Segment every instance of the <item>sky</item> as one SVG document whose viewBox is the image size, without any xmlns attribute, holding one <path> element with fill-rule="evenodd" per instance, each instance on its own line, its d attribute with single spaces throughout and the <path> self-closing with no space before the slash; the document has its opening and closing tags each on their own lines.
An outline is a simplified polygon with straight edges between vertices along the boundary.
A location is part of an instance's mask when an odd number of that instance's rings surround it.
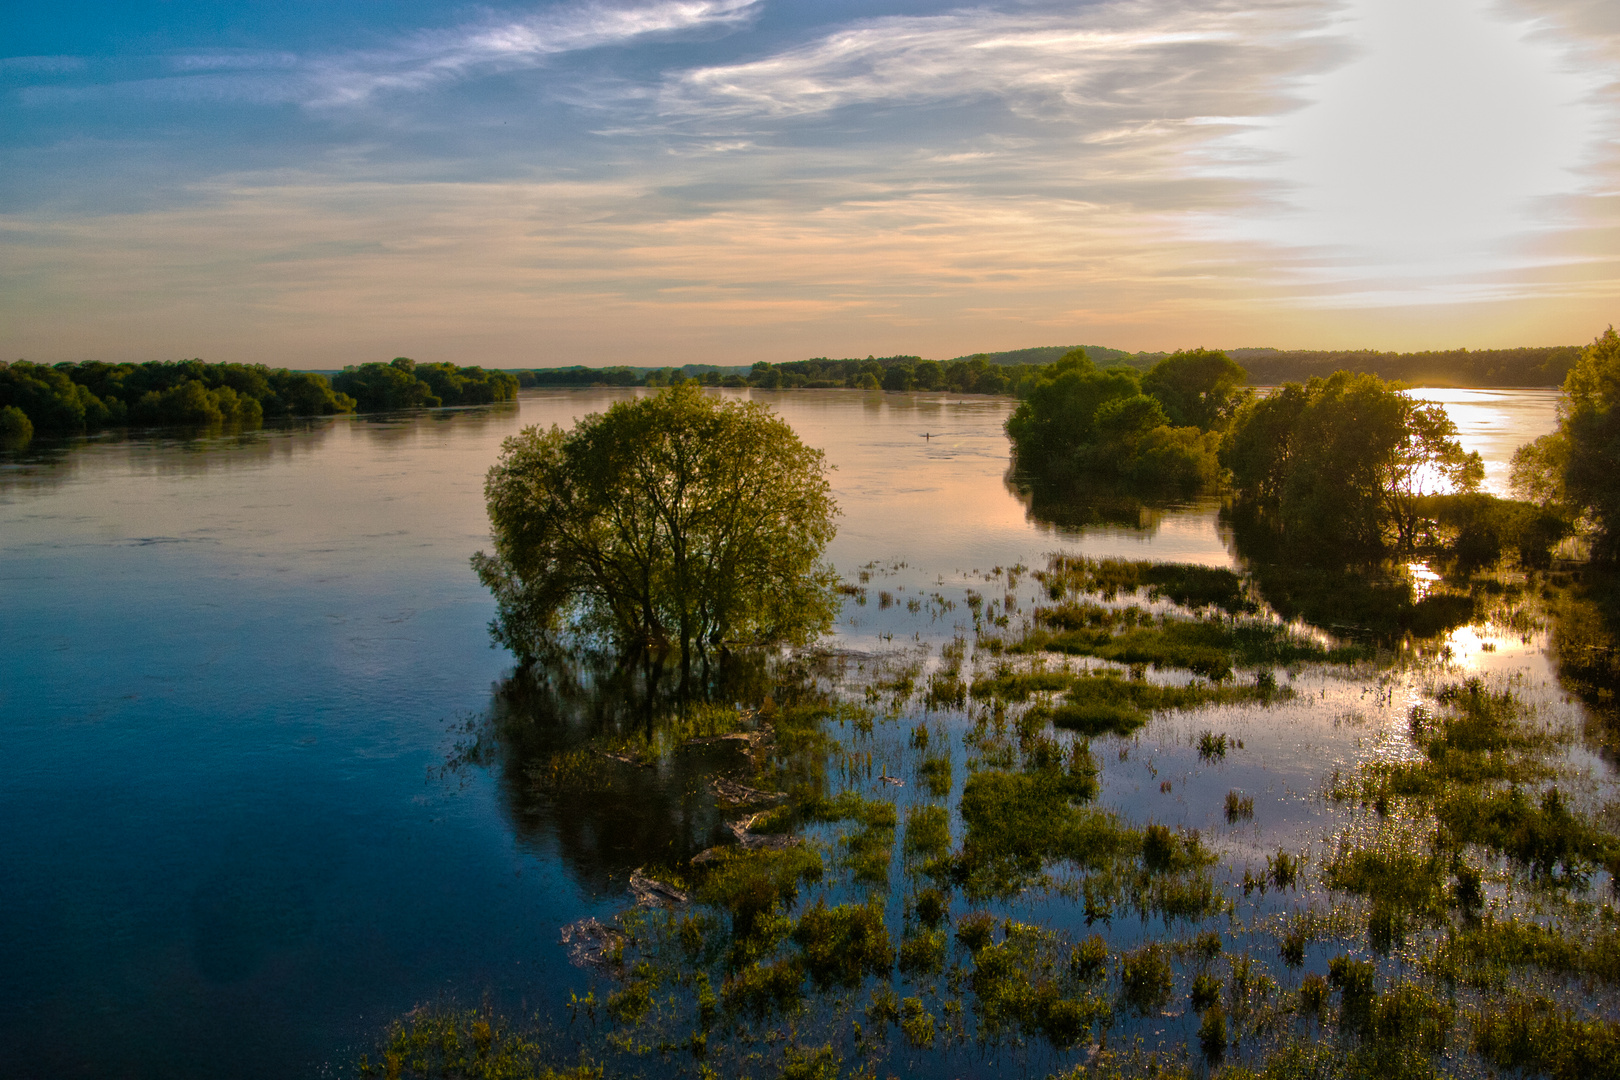
<svg viewBox="0 0 1620 1080">
<path fill-rule="evenodd" d="M 322 369 L 402 355 L 494 367 L 755 362 L 899 353 L 945 358 L 981 351 L 1082 343 L 1137 350 L 1215 347 L 1428 349 L 1586 343 L 1620 317 L 1620 4 L 1610 0 L 1115 0 L 952 5 L 919 0 L 670 0 L 464 5 L 405 0 L 63 0 L 0 11 L 0 357 L 41 362 L 202 358 Z"/>
</svg>

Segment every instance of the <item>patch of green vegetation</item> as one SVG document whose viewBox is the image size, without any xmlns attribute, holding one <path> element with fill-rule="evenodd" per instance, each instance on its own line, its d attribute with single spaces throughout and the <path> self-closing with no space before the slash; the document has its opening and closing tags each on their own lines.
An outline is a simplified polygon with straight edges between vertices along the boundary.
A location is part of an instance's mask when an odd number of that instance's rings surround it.
<svg viewBox="0 0 1620 1080">
<path fill-rule="evenodd" d="M 953 783 L 953 773 L 951 759 L 946 755 L 925 757 L 918 769 L 919 778 L 926 788 L 930 796 L 938 798 L 949 794 Z"/>
<path fill-rule="evenodd" d="M 791 955 L 769 963 L 752 963 L 742 967 L 727 978 L 722 987 L 722 1000 L 729 1011 L 749 1015 L 759 1020 L 775 1014 L 791 1012 L 798 1007 L 804 996 L 804 971 L 802 958 Z"/>
<path fill-rule="evenodd" d="M 510 1022 L 485 1010 L 419 1007 L 390 1026 L 378 1051 L 381 1060 L 373 1064 L 366 1055 L 358 1061 L 359 1076 L 398 1080 L 427 1080 L 453 1076 L 467 1080 L 602 1080 L 604 1070 L 584 1062 L 572 1067 L 558 1067 L 556 1052 L 515 1028 Z"/>
<path fill-rule="evenodd" d="M 790 1046 L 785 1053 L 779 1080 L 838 1080 L 842 1063 L 830 1043 L 817 1048 L 806 1049 Z"/>
<path fill-rule="evenodd" d="M 1170 999 L 1173 985 L 1169 951 L 1156 941 L 1124 955 L 1121 962 L 1121 995 L 1124 1002 L 1140 1015 L 1148 1015 L 1163 1009 Z"/>
<path fill-rule="evenodd" d="M 1503 854 L 1547 878 L 1560 869 L 1564 880 L 1582 881 L 1593 866 L 1620 868 L 1620 840 L 1571 811 L 1557 788 L 1546 789 L 1536 800 L 1515 786 L 1509 790 L 1483 794 L 1467 789 L 1454 793 L 1436 807 L 1436 817 L 1459 843 L 1476 843 Z"/>
<path fill-rule="evenodd" d="M 1230 823 L 1235 823 L 1241 820 L 1252 820 L 1254 815 L 1254 799 L 1252 795 L 1246 795 L 1236 790 L 1231 790 L 1226 795 L 1224 805 L 1225 818 Z"/>
<path fill-rule="evenodd" d="M 792 939 L 801 949 L 805 968 L 818 988 L 837 987 L 854 988 L 867 974 L 884 975 L 891 969 L 893 950 L 880 907 L 876 903 L 838 905 L 830 908 L 819 900 L 801 915 L 791 934 Z"/>
<path fill-rule="evenodd" d="M 1277 623 L 1257 618 L 1189 618 L 1170 615 L 1154 616 L 1137 608 L 1113 609 L 1094 604 L 1069 604 L 1054 608 L 1039 608 L 1035 614 L 1036 626 L 1007 647 L 1014 652 L 1055 652 L 1093 657 L 1125 664 L 1150 664 L 1156 668 L 1182 668 L 1218 681 L 1230 678 L 1234 667 L 1266 667 L 1306 662 L 1349 664 L 1367 658 L 1366 650 L 1352 645 L 1328 648 Z M 1252 695 L 1235 700 L 1261 700 L 1276 687 L 1273 679 L 1270 684 L 1248 687 Z"/>
<path fill-rule="evenodd" d="M 903 1034 L 911 1046 L 921 1049 L 932 1047 L 935 1040 L 936 1028 L 935 1017 L 929 1012 L 920 998 L 911 997 L 902 1000 L 900 1023 Z"/>
<path fill-rule="evenodd" d="M 818 881 L 824 873 L 824 864 L 819 851 L 803 844 L 778 850 L 726 851 L 705 867 L 696 894 L 701 902 L 727 910 L 731 915 L 733 936 L 742 939 L 751 937 L 764 919 L 793 906 L 801 883 Z"/>
<path fill-rule="evenodd" d="M 887 800 L 865 798 L 854 790 L 845 790 L 833 799 L 809 797 L 798 807 L 802 820 L 814 822 L 854 822 L 860 827 L 842 836 L 840 842 L 843 852 L 839 864 L 852 871 L 856 880 L 864 883 L 882 885 L 887 883 L 898 817 L 894 802 Z"/>
<path fill-rule="evenodd" d="M 974 951 L 974 966 L 969 977 L 981 1026 L 992 1037 L 1011 1031 L 1042 1035 L 1060 1048 L 1074 1044 L 1111 1015 L 1104 999 L 1069 988 L 1065 966 L 1059 964 L 1059 939 L 1054 933 L 1011 920 L 1003 925 L 1003 940 L 995 943 L 986 942 Z"/>
<path fill-rule="evenodd" d="M 1369 931 L 1378 947 L 1386 948 L 1403 938 L 1409 915 L 1432 921 L 1444 911 L 1444 887 L 1448 877 L 1445 862 L 1438 853 L 1419 850 L 1405 836 L 1386 834 L 1368 846 L 1342 845 L 1326 866 L 1322 881 L 1329 888 L 1354 893 L 1370 899 Z"/>
<path fill-rule="evenodd" d="M 1109 952 L 1105 941 L 1099 934 L 1092 934 L 1072 948 L 1070 956 L 1070 970 L 1076 977 L 1088 981 L 1099 979 L 1106 974 Z"/>
<path fill-rule="evenodd" d="M 1224 1054 L 1228 1044 L 1228 1028 L 1225 1010 L 1217 1003 L 1204 1010 L 1197 1032 L 1200 1048 L 1211 1062 L 1219 1061 Z"/>
<path fill-rule="evenodd" d="M 1426 960 L 1425 967 L 1433 975 L 1452 983 L 1462 983 L 1484 989 L 1501 989 L 1510 971 L 1527 968 L 1620 985 L 1620 930 L 1612 927 L 1587 935 L 1564 933 L 1554 928 L 1518 919 L 1499 920 L 1488 918 L 1454 931 Z"/>
<path fill-rule="evenodd" d="M 1200 972 L 1195 975 L 1190 991 L 1189 1002 L 1194 1010 L 1201 1013 L 1217 1003 L 1220 995 L 1220 981 L 1210 972 Z"/>
<path fill-rule="evenodd" d="M 936 927 L 948 917 L 949 907 L 949 899 L 946 893 L 936 888 L 924 888 L 918 892 L 911 905 L 916 916 L 925 926 Z"/>
<path fill-rule="evenodd" d="M 902 938 L 898 963 L 901 971 L 913 977 L 936 974 L 943 969 L 947 952 L 947 940 L 944 931 L 920 929 Z"/>
<path fill-rule="evenodd" d="M 1099 864 L 1140 846 L 1135 833 L 1121 825 L 1113 814 L 1075 805 L 1093 798 L 1097 789 L 1094 763 L 1078 742 L 1067 768 L 1047 768 L 1017 772 L 989 769 L 971 775 L 964 788 L 959 811 L 967 831 L 955 865 L 956 878 L 973 892 L 1010 892 L 1040 876 L 1045 862 L 1060 858 Z"/>
<path fill-rule="evenodd" d="M 1620 1024 L 1607 1019 L 1583 1019 L 1545 999 L 1511 1001 L 1473 1015 L 1473 1049 L 1489 1062 L 1499 1068 L 1545 1074 L 1556 1080 L 1614 1080 L 1620 1076 Z"/>
<path fill-rule="evenodd" d="M 907 808 L 905 831 L 902 845 L 904 856 L 908 862 L 920 861 L 926 862 L 945 857 L 950 849 L 949 812 L 945 807 L 930 805 L 913 805 Z"/>
<path fill-rule="evenodd" d="M 1110 559 L 1094 560 L 1085 557 L 1058 555 L 1051 558 L 1045 571 L 1036 571 L 1033 576 L 1045 586 L 1052 601 L 1087 594 L 1100 595 L 1111 601 L 1121 594 L 1143 590 L 1150 599 L 1167 599 L 1188 608 L 1216 606 L 1232 614 L 1255 611 L 1255 606 L 1244 594 L 1241 578 L 1231 570 L 1179 563 L 1159 563 Z"/>
</svg>

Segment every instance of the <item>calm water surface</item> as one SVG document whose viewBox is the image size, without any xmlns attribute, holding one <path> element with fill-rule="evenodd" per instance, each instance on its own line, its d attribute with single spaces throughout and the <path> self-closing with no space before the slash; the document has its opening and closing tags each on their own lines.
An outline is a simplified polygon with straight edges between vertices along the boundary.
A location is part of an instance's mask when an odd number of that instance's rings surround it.
<svg viewBox="0 0 1620 1080">
<path fill-rule="evenodd" d="M 510 661 L 487 644 L 492 606 L 466 562 L 488 539 L 480 486 L 503 438 L 527 424 L 569 423 L 630 391 L 525 392 L 518 406 L 378 420 L 339 418 L 302 428 L 188 441 L 102 439 L 0 460 L 0 731 L 7 747 L 0 791 L 0 1038 L 7 1076 L 302 1077 L 340 1069 L 393 1017 L 424 1000 L 492 996 L 505 1007 L 552 1010 L 582 981 L 557 944 L 560 924 L 621 907 L 624 876 L 646 854 L 612 837 L 516 816 L 488 771 L 442 769 L 466 724 L 485 713 Z M 1006 483 L 1005 400 L 804 391 L 755 394 L 828 455 L 842 519 L 829 556 L 846 576 L 872 566 L 872 590 L 960 597 L 994 568 L 1040 564 L 1053 551 L 1230 565 L 1234 560 L 1211 503 L 1141 517 L 1136 525 L 1063 530 L 1037 523 Z M 1104 772 L 1104 801 L 1220 834 L 1233 865 L 1287 836 L 1309 837 L 1322 811 L 1314 793 L 1326 768 L 1370 753 L 1395 752 L 1411 685 L 1376 700 L 1360 685 L 1322 676 L 1292 705 L 1220 718 L 1248 750 L 1219 765 L 1200 764 L 1187 743 L 1209 714 L 1157 719 Z M 1554 391 L 1425 391 L 1453 413 L 1466 446 L 1486 456 L 1489 488 L 1503 490 L 1511 450 L 1554 427 Z M 838 644 L 856 651 L 936 647 L 961 625 L 872 604 L 847 609 Z M 1522 670 L 1540 686 L 1550 678 L 1538 644 L 1467 627 L 1454 641 L 1460 663 Z M 1226 829 L 1215 808 L 1229 786 L 1256 790 L 1267 825 Z"/>
</svg>

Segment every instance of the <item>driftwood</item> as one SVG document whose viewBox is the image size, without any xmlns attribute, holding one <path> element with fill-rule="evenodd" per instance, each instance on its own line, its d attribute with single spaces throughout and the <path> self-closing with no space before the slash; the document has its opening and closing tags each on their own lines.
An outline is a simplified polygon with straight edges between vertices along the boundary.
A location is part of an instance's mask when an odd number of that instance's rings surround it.
<svg viewBox="0 0 1620 1080">
<path fill-rule="evenodd" d="M 687 893 L 671 885 L 646 876 L 639 868 L 631 874 L 628 890 L 634 896 L 638 905 L 646 906 L 667 907 L 687 904 L 690 898 Z"/>
<path fill-rule="evenodd" d="M 624 932 L 589 917 L 563 927 L 561 931 L 561 942 L 567 946 L 570 962 L 578 967 L 609 973 L 617 972 L 619 966 L 618 953 L 625 940 Z"/>
<path fill-rule="evenodd" d="M 785 793 L 764 791 L 750 787 L 722 777 L 714 777 L 709 784 L 720 800 L 731 806 L 740 806 L 754 803 L 778 801 L 786 797 Z"/>
</svg>

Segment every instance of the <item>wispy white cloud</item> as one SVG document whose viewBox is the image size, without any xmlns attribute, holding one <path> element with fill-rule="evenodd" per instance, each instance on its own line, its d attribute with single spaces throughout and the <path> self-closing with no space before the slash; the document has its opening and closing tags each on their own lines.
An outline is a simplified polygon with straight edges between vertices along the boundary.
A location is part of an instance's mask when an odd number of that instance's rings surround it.
<svg viewBox="0 0 1620 1080">
<path fill-rule="evenodd" d="M 171 75 L 95 86 L 31 87 L 23 92 L 23 101 L 36 104 L 113 96 L 168 100 L 238 100 L 256 103 L 292 103 L 318 108 L 360 105 L 389 92 L 422 92 L 436 86 L 476 76 L 535 67 L 558 55 L 707 27 L 736 25 L 751 18 L 761 0 L 659 0 L 639 5 L 590 4 L 551 9 L 523 19 L 489 20 L 448 29 L 421 31 L 385 48 L 304 55 L 283 52 L 209 51 L 174 55 L 162 58 Z"/>
<path fill-rule="evenodd" d="M 1316 35 L 1336 5 L 1328 0 L 1274 0 L 1246 3 L 1223 0 L 1194 7 L 1166 0 L 1128 0 L 1053 12 L 971 10 L 938 15 L 871 19 L 840 30 L 798 48 L 748 62 L 695 69 L 673 78 L 663 92 L 662 107 L 672 115 L 789 117 L 811 115 L 854 106 L 960 101 L 993 96 L 1030 115 L 1109 115 L 1133 110 L 1180 118 L 1285 106 L 1277 78 L 1329 62 L 1333 43 Z"/>
</svg>

